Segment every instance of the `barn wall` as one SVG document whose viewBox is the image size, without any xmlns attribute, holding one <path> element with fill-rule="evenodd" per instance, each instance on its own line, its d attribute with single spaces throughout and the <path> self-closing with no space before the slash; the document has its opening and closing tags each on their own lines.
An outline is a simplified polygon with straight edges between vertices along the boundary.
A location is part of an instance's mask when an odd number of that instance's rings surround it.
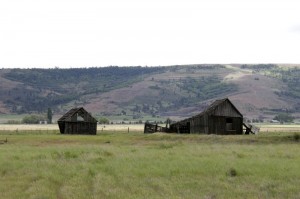
<svg viewBox="0 0 300 199">
<path fill-rule="evenodd" d="M 209 125 L 209 133 L 218 134 L 225 134 L 223 135 L 232 134 L 241 134 L 243 133 L 242 128 L 243 117 L 232 117 L 214 116 L 210 116 Z M 227 119 L 231 119 L 232 121 L 231 125 L 228 125 L 232 128 L 228 128 L 227 122 L 226 121 Z"/>
<path fill-rule="evenodd" d="M 65 131 L 65 122 L 63 122 L 59 121 L 58 123 L 61 134 L 63 134 Z"/>
<path fill-rule="evenodd" d="M 201 115 L 203 116 L 198 116 L 191 119 L 190 128 L 190 133 L 193 134 L 206 133 L 207 125 L 206 121 L 207 123 L 206 115 Z"/>
<path fill-rule="evenodd" d="M 185 120 L 187 121 L 183 121 L 179 123 L 177 123 L 170 125 L 170 131 L 173 132 L 184 134 L 189 133 L 191 133 L 191 121 L 189 120 Z"/>
<path fill-rule="evenodd" d="M 196 119 L 194 118 L 193 117 L 190 121 L 190 131 L 191 135 L 193 132 L 194 134 L 197 128 L 196 127 Z"/>
<path fill-rule="evenodd" d="M 221 116 L 239 117 L 243 117 L 242 116 L 232 105 L 229 101 L 225 101 L 224 103 L 219 104 L 213 112 L 212 115 Z"/>
<path fill-rule="evenodd" d="M 97 123 L 83 122 L 66 122 L 65 126 L 65 130 L 64 133 L 67 134 L 91 134 L 96 135 Z"/>
</svg>

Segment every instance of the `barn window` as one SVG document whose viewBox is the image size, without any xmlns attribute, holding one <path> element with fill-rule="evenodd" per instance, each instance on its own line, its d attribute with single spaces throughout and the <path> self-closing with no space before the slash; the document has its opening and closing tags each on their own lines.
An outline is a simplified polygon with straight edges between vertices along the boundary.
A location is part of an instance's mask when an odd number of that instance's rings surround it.
<svg viewBox="0 0 300 199">
<path fill-rule="evenodd" d="M 234 130 L 233 127 L 233 119 L 231 118 L 226 118 L 226 129 L 227 131 Z"/>
<path fill-rule="evenodd" d="M 84 118 L 77 113 L 77 121 L 84 121 Z"/>
</svg>

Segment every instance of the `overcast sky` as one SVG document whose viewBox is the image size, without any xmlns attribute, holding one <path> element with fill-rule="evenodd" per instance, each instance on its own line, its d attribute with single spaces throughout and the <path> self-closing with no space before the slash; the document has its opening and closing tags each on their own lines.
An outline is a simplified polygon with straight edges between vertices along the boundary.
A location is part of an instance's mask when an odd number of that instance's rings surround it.
<svg viewBox="0 0 300 199">
<path fill-rule="evenodd" d="M 182 64 L 221 63 L 300 63 L 300 0 L 295 0 L 0 0 L 0 68 L 17 67 L 83 67 L 116 65 L 123 66 L 137 65 L 146 66 Z"/>
</svg>

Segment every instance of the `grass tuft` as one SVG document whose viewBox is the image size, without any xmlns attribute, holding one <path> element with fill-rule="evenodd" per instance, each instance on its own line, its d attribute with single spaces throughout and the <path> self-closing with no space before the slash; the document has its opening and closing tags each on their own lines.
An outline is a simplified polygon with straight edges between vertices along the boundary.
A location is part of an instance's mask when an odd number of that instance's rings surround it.
<svg viewBox="0 0 300 199">
<path fill-rule="evenodd" d="M 237 176 L 237 172 L 235 168 L 230 168 L 227 173 L 228 176 L 233 177 Z"/>
<path fill-rule="evenodd" d="M 300 135 L 296 133 L 295 133 L 293 137 L 296 142 L 297 140 L 297 143 L 300 139 Z"/>
<path fill-rule="evenodd" d="M 173 148 L 173 145 L 171 144 L 161 143 L 159 146 L 160 149 L 168 149 Z"/>
<path fill-rule="evenodd" d="M 77 155 L 76 152 L 67 151 L 63 153 L 65 154 L 64 155 L 65 159 L 74 159 L 78 157 L 78 153 Z"/>
</svg>

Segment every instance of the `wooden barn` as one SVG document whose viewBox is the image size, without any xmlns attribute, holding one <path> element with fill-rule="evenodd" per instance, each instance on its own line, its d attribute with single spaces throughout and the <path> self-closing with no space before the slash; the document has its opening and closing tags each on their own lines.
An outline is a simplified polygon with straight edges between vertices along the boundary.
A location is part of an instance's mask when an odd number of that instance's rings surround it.
<svg viewBox="0 0 300 199">
<path fill-rule="evenodd" d="M 84 108 L 80 107 L 81 108 L 74 108 L 69 111 L 61 117 L 58 121 L 58 123 L 61 134 L 87 134 L 96 135 L 97 131 L 97 120 L 90 115 Z"/>
<path fill-rule="evenodd" d="M 243 116 L 228 98 L 217 100 L 212 103 L 209 107 L 199 114 L 193 117 L 171 124 L 170 129 L 171 131 L 179 133 L 194 133 L 217 134 L 243 134 Z"/>
</svg>

